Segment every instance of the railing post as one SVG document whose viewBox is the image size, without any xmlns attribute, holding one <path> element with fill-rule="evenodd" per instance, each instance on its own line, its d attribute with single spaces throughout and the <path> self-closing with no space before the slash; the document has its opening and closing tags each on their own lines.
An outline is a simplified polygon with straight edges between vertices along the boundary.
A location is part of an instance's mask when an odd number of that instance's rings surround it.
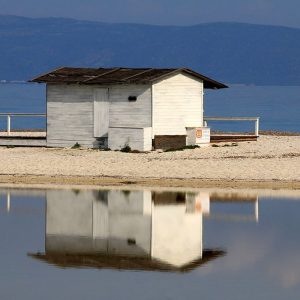
<svg viewBox="0 0 300 300">
<path fill-rule="evenodd" d="M 255 135 L 258 136 L 259 136 L 259 118 L 257 118 L 255 122 Z"/>
<path fill-rule="evenodd" d="M 9 136 L 11 132 L 11 116 L 9 115 L 7 115 L 7 132 Z"/>
</svg>

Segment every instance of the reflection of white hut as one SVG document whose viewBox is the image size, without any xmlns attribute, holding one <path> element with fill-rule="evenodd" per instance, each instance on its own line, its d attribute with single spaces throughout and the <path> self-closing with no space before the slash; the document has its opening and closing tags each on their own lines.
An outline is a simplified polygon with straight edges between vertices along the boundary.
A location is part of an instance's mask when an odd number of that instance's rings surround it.
<svg viewBox="0 0 300 300">
<path fill-rule="evenodd" d="M 202 214 L 188 209 L 185 201 L 180 202 L 172 201 L 165 204 L 162 198 L 148 191 L 133 191 L 129 192 L 119 191 L 101 191 L 97 192 L 89 191 L 82 191 L 78 195 L 71 191 L 49 191 L 47 195 L 46 234 L 46 253 L 82 254 L 97 254 L 122 255 L 140 257 L 148 257 L 176 267 L 181 267 L 202 257 Z M 171 195 L 167 194 L 168 198 L 172 200 Z"/>
<path fill-rule="evenodd" d="M 183 194 L 178 200 L 178 193 L 161 193 L 163 194 L 154 193 L 153 196 L 152 223 L 152 243 L 151 256 L 156 259 L 166 262 L 175 266 L 180 267 L 186 264 L 202 257 L 203 246 L 202 235 L 202 214 L 196 210 L 193 201 L 188 201 L 187 196 L 191 197 L 192 196 Z"/>
<path fill-rule="evenodd" d="M 210 214 L 210 196 L 209 192 L 200 192 L 193 196 L 192 194 L 192 198 L 195 203 L 195 206 L 197 210 L 201 212 L 204 216 L 206 216 Z"/>
</svg>

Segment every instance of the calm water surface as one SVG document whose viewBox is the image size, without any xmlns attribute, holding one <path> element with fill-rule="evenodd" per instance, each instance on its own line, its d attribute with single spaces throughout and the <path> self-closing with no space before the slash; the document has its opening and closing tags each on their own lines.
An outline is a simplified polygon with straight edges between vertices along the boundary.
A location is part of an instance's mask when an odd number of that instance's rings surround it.
<svg viewBox="0 0 300 300">
<path fill-rule="evenodd" d="M 233 86 L 228 89 L 216 90 L 207 90 L 205 97 L 205 116 L 261 116 L 261 128 L 264 130 L 271 130 L 300 131 L 300 86 Z M 43 113 L 46 111 L 45 98 L 45 86 L 36 84 L 0 84 L 0 112 L 36 112 Z M 253 123 L 236 123 L 212 122 L 208 125 L 216 130 L 253 131 L 254 126 Z M 31 119 L 20 118 L 12 120 L 14 128 L 45 128 L 45 121 L 42 119 Z M 5 120 L 0 118 L 0 130 L 5 128 Z"/>
<path fill-rule="evenodd" d="M 0 193 L 0 291 L 1 299 L 225 299 L 300 299 L 300 217 L 300 196 L 286 195 L 261 196 L 253 192 L 205 190 L 183 192 L 138 190 L 18 190 L 1 188 Z"/>
</svg>

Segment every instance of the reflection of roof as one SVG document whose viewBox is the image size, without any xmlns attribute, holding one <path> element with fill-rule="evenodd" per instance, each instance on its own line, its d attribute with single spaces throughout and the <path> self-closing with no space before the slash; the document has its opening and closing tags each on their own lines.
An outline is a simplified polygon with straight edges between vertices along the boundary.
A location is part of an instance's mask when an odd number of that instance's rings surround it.
<svg viewBox="0 0 300 300">
<path fill-rule="evenodd" d="M 182 273 L 191 271 L 217 258 L 225 255 L 225 252 L 220 250 L 203 250 L 203 257 L 190 263 L 178 268 L 151 258 L 145 258 L 125 256 L 92 255 L 73 255 L 49 253 L 43 254 L 39 253 L 35 254 L 29 254 L 29 256 L 55 266 L 62 268 L 84 268 L 105 269 L 143 271 L 172 272 L 178 272 Z"/>
<path fill-rule="evenodd" d="M 214 89 L 226 88 L 227 86 L 223 84 L 187 68 L 168 68 L 164 69 L 152 68 L 77 68 L 63 67 L 40 76 L 31 80 L 31 82 L 47 83 L 92 84 L 102 85 L 121 84 L 148 84 L 171 75 L 175 75 L 179 73 L 184 73 L 201 80 L 204 82 L 204 87 Z"/>
<path fill-rule="evenodd" d="M 165 192 L 153 192 L 152 195 L 152 199 L 155 205 L 161 205 L 180 204 L 185 204 L 186 202 L 186 193 L 180 192 L 167 192 L 163 191 Z"/>
<path fill-rule="evenodd" d="M 241 193 L 220 193 L 216 192 L 218 193 L 211 193 L 210 196 L 210 201 L 213 202 L 256 202 L 258 198 L 254 195 L 249 195 Z"/>
</svg>

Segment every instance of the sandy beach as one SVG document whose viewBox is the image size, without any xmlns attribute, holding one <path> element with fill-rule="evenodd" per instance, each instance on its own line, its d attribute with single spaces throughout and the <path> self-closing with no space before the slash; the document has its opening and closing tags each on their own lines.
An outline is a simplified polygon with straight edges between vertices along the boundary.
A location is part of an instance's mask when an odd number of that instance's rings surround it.
<svg viewBox="0 0 300 300">
<path fill-rule="evenodd" d="M 14 148 L 0 147 L 1 162 L 0 169 L 0 183 L 32 183 L 41 184 L 45 183 L 62 184 L 77 184 L 116 185 L 133 184 L 167 186 L 188 186 L 192 187 L 211 186 L 229 186 L 278 188 L 282 187 L 300 189 L 300 136 L 261 136 L 257 142 L 243 142 L 236 144 L 226 143 L 190 150 L 172 152 L 126 153 L 111 151 L 106 151 L 79 149 Z"/>
</svg>

